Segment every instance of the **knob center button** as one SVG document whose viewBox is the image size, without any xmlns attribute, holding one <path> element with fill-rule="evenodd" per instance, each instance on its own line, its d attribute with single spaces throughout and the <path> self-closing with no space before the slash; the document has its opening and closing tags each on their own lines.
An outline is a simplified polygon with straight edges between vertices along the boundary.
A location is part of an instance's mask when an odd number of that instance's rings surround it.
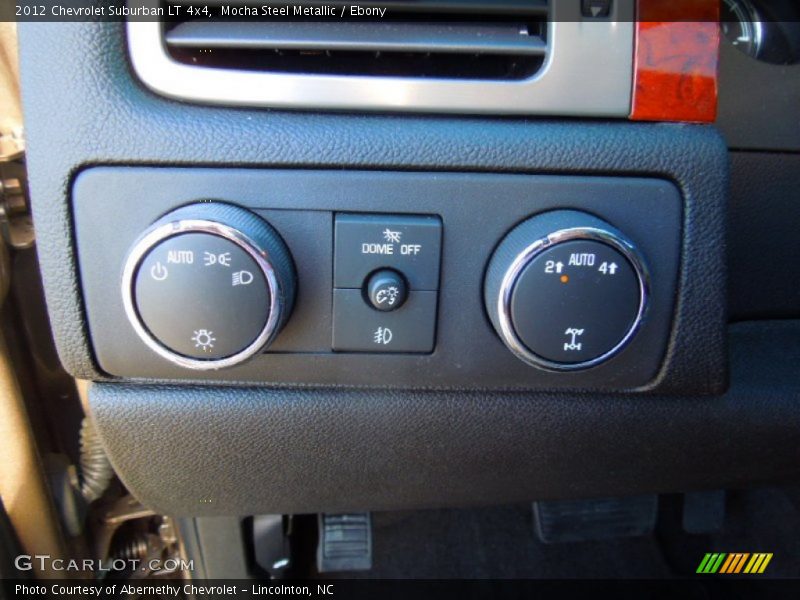
<svg viewBox="0 0 800 600">
<path fill-rule="evenodd" d="M 637 332 L 642 322 L 648 299 L 648 275 L 635 246 L 610 225 L 593 216 L 576 211 L 564 210 L 537 215 L 518 225 L 507 234 L 495 251 L 487 269 L 484 294 L 487 313 L 501 339 L 516 356 L 528 364 L 552 371 L 567 371 L 594 367 L 613 357 L 625 347 Z"/>
<path fill-rule="evenodd" d="M 562 364 L 579 363 L 594 359 L 608 352 L 622 340 L 636 319 L 640 300 L 638 281 L 634 269 L 622 254 L 604 243 L 590 240 L 581 240 L 556 244 L 535 257 L 519 275 L 511 297 L 511 316 L 517 334 L 528 349 L 540 357 Z"/>
<path fill-rule="evenodd" d="M 370 305 L 377 310 L 387 312 L 395 310 L 401 307 L 406 301 L 408 294 L 408 286 L 403 276 L 397 271 L 390 269 L 382 269 L 369 276 L 366 285 L 366 295 Z"/>
</svg>

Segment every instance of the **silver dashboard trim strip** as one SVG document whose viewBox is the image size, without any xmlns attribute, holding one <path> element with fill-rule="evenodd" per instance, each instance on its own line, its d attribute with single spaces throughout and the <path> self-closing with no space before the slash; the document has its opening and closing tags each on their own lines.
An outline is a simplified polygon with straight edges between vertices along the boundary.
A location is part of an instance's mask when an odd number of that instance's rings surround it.
<svg viewBox="0 0 800 600">
<path fill-rule="evenodd" d="M 548 49 L 546 59 L 539 72 L 531 78 L 517 81 L 470 80 L 288 74 L 205 67 L 179 63 L 170 57 L 165 46 L 161 22 L 155 21 L 129 21 L 127 25 L 128 45 L 134 71 L 145 85 L 156 93 L 175 99 L 210 104 L 302 109 L 367 110 L 488 114 L 539 114 L 573 116 L 627 117 L 631 110 L 634 26 L 631 21 L 556 20 L 555 14 L 548 25 Z"/>
</svg>

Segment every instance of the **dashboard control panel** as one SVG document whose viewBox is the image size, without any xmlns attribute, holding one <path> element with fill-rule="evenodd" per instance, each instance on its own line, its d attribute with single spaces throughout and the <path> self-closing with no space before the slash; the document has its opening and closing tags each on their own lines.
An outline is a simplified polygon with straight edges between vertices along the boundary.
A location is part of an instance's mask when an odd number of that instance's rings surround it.
<svg viewBox="0 0 800 600">
<path fill-rule="evenodd" d="M 681 197 L 672 183 L 655 179 L 458 174 L 325 172 L 264 170 L 103 167 L 81 173 L 75 185 L 77 240 L 90 331 L 100 368 L 117 377 L 319 385 L 409 385 L 422 387 L 563 388 L 621 389 L 647 385 L 659 370 L 670 332 L 680 256 Z M 108 264 L 119 264 L 119 278 L 109 278 Z M 150 181 L 146 198 L 137 193 L 140 181 Z"/>
<path fill-rule="evenodd" d="M 335 219 L 334 254 L 333 351 L 396 353 L 428 353 L 433 351 L 439 283 L 442 225 L 438 217 L 419 215 L 394 215 L 336 214 Z"/>
</svg>

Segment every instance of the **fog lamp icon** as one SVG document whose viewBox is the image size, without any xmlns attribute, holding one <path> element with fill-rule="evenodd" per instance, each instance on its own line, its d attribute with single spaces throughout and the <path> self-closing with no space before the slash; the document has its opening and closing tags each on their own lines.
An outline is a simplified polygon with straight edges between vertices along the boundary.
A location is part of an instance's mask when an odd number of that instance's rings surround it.
<svg viewBox="0 0 800 600">
<path fill-rule="evenodd" d="M 379 344 L 386 345 L 390 343 L 393 337 L 393 333 L 390 328 L 380 327 L 373 333 L 373 339 L 374 343 Z"/>
</svg>

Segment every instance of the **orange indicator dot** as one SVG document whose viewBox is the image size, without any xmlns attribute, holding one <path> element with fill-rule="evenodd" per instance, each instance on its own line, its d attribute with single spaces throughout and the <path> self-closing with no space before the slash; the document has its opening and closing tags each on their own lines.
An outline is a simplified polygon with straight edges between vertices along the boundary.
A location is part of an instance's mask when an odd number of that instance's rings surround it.
<svg viewBox="0 0 800 600">
<path fill-rule="evenodd" d="M 560 276 L 560 281 L 563 283 L 567 283 L 569 280 L 569 276 L 565 274 Z"/>
</svg>

